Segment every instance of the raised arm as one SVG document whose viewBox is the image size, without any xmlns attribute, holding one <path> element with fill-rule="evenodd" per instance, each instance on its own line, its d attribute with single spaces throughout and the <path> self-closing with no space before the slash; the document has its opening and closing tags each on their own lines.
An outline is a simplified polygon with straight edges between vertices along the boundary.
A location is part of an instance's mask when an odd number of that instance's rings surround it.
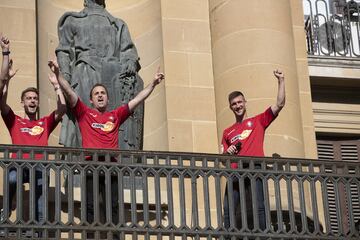
<svg viewBox="0 0 360 240">
<path fill-rule="evenodd" d="M 135 98 L 129 101 L 128 106 L 129 106 L 129 110 L 132 111 L 142 102 L 151 94 L 154 89 L 164 78 L 164 74 L 159 72 L 159 68 L 153 80 L 150 84 L 148 84 L 146 88 L 139 92 Z"/>
<path fill-rule="evenodd" d="M 274 115 L 276 115 L 281 111 L 285 104 L 285 82 L 284 73 L 280 70 L 277 69 L 273 71 L 275 77 L 277 78 L 278 82 L 278 91 L 276 104 L 271 106 L 271 109 Z"/>
<path fill-rule="evenodd" d="M 9 86 L 10 79 L 14 77 L 18 70 L 19 69 L 14 70 L 13 67 L 13 61 L 11 58 L 8 63 L 8 69 L 5 82 L 1 93 L 2 93 L 1 103 L 0 105 L 1 111 L 3 115 L 7 115 L 10 110 L 10 106 L 7 103 L 7 98 Z"/>
<path fill-rule="evenodd" d="M 2 59 L 2 63 L 0 75 L 0 97 L 2 97 L 4 88 L 8 79 L 9 63 L 10 46 L 10 42 L 6 36 L 0 35 L 0 42 L 2 50 L 2 54 L 3 58 Z"/>
<path fill-rule="evenodd" d="M 64 95 L 59 84 L 59 80 L 58 79 L 60 75 L 58 69 L 57 69 L 54 67 L 49 65 L 50 69 L 52 72 L 53 73 L 48 75 L 50 83 L 53 85 L 55 93 L 56 93 L 57 97 L 57 107 L 55 111 L 55 121 L 60 121 L 65 113 L 66 113 L 66 103 Z"/>
<path fill-rule="evenodd" d="M 65 78 L 60 73 L 58 62 L 57 64 L 56 60 L 50 60 L 48 63 L 48 64 L 50 68 L 57 77 L 57 80 L 59 84 L 63 94 L 65 95 L 66 100 L 71 108 L 75 107 L 76 104 L 78 99 L 78 95 L 75 92 L 70 85 L 67 80 L 63 79 Z"/>
<path fill-rule="evenodd" d="M 10 50 L 10 42 L 7 37 L 1 35 L 0 39 L 0 43 L 2 50 L 3 59 L 0 76 L 0 94 L 1 98 L 0 109 L 3 115 L 7 115 L 9 113 L 10 109 L 10 108 L 7 104 L 7 96 L 8 92 L 9 82 L 12 77 L 14 77 L 18 70 L 19 69 L 15 70 L 13 68 L 13 63 L 12 59 L 9 58 Z"/>
</svg>

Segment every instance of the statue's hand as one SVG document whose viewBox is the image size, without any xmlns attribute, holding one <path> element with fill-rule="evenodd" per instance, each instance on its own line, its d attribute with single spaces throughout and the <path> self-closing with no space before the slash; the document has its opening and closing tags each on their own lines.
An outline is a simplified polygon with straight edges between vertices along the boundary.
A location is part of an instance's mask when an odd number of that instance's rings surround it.
<svg viewBox="0 0 360 240">
<path fill-rule="evenodd" d="M 135 74 L 137 71 L 137 64 L 136 62 L 132 60 L 128 60 L 125 65 L 125 69 L 126 73 L 130 74 L 131 75 Z"/>
</svg>

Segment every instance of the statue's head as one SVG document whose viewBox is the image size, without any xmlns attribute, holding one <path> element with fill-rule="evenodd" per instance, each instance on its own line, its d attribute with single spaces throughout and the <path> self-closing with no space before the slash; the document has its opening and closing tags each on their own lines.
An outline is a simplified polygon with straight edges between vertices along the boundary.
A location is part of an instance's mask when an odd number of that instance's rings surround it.
<svg viewBox="0 0 360 240">
<path fill-rule="evenodd" d="M 90 7 L 98 5 L 103 6 L 104 8 L 106 7 L 105 0 L 84 0 L 84 7 Z"/>
</svg>

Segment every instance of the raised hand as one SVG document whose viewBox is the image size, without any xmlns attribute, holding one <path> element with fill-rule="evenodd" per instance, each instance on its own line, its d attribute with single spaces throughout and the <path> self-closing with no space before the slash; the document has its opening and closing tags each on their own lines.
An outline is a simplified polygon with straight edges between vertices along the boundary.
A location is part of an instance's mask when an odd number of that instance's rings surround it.
<svg viewBox="0 0 360 240">
<path fill-rule="evenodd" d="M 158 85 L 164 78 L 165 80 L 165 77 L 163 73 L 161 72 L 160 71 L 160 66 L 159 66 L 155 75 L 154 78 L 153 82 L 154 86 Z"/>
<path fill-rule="evenodd" d="M 58 78 L 60 70 L 59 71 L 59 66 L 56 60 L 54 59 L 48 61 L 48 65 L 50 69 L 52 72 L 52 74 L 48 74 L 48 76 L 50 83 L 54 86 L 59 86 L 59 83 Z"/>
<path fill-rule="evenodd" d="M 125 66 L 125 70 L 128 74 L 132 74 L 131 75 L 136 73 L 137 69 L 137 63 L 132 60 L 128 60 L 125 64 L 126 68 Z"/>
<path fill-rule="evenodd" d="M 132 110 L 134 109 L 150 95 L 154 89 L 164 78 L 164 74 L 160 72 L 160 68 L 159 66 L 152 82 L 149 84 L 141 91 L 131 100 L 130 100 L 128 104 L 130 111 L 134 111 Z"/>
<path fill-rule="evenodd" d="M 10 42 L 8 38 L 7 37 L 2 35 L 1 33 L 0 36 L 0 44 L 3 52 L 5 52 L 9 51 L 10 46 Z"/>
<path fill-rule="evenodd" d="M 57 59 L 52 59 L 54 60 L 49 60 L 48 63 L 48 65 L 51 71 L 57 76 L 59 76 L 60 70 L 59 71 L 59 66 L 56 60 Z"/>
<path fill-rule="evenodd" d="M 278 92 L 277 97 L 276 104 L 272 105 L 271 107 L 272 111 L 275 116 L 279 113 L 284 106 L 285 104 L 285 78 L 284 74 L 282 70 L 277 69 L 273 71 L 274 76 L 277 78 L 278 82 Z"/>
<path fill-rule="evenodd" d="M 282 70 L 277 69 L 273 71 L 275 77 L 279 80 L 283 80 L 284 78 L 284 74 Z"/>
</svg>

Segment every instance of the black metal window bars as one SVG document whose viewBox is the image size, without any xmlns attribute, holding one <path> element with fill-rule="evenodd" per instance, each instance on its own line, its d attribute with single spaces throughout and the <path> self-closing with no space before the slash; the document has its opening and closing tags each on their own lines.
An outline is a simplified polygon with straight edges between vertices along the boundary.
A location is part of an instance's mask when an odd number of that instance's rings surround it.
<svg viewBox="0 0 360 240">
<path fill-rule="evenodd" d="M 358 58 L 360 55 L 360 36 L 359 32 L 360 22 L 360 1 L 350 0 L 303 0 L 304 17 L 307 45 L 307 49 L 309 56 L 337 57 L 338 58 Z"/>
</svg>

